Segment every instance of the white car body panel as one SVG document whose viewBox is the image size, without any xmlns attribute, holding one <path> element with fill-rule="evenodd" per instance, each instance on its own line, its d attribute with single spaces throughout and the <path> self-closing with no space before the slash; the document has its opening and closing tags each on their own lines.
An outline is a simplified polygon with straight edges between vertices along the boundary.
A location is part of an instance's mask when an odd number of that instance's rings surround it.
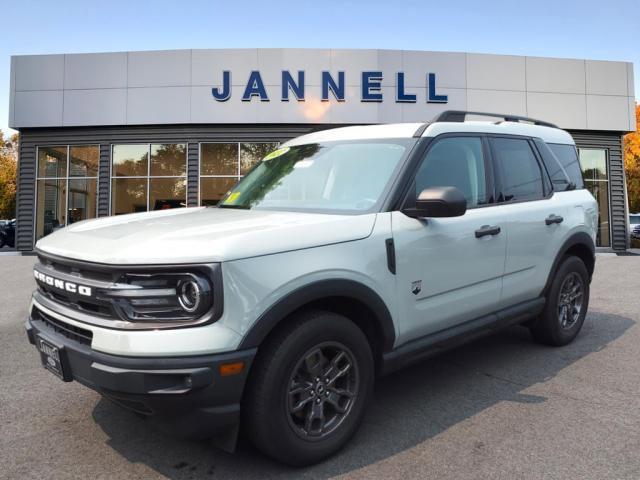
<svg viewBox="0 0 640 480">
<path fill-rule="evenodd" d="M 367 237 L 373 228 L 375 215 L 332 215 L 324 214 L 212 208 L 201 207 L 197 208 L 176 209 L 124 215 L 80 222 L 55 232 L 40 240 L 36 246 L 41 251 L 67 258 L 97 263 L 124 265 L 203 263 L 227 261 L 355 240 Z"/>
<path fill-rule="evenodd" d="M 104 328 L 78 321 L 62 315 L 47 308 L 33 299 L 29 311 L 34 306 L 51 316 L 74 326 L 90 330 L 93 335 L 91 346 L 93 350 L 108 354 L 138 357 L 168 357 L 206 354 L 224 352 L 234 349 L 241 342 L 241 336 L 224 322 L 217 322 L 195 328 L 186 328 L 163 330 L 149 330 L 135 331 Z"/>
</svg>

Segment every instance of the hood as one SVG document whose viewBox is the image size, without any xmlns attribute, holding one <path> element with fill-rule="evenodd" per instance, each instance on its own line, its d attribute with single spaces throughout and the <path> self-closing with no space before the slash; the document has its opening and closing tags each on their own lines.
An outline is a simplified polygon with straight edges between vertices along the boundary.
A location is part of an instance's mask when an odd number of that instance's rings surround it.
<svg viewBox="0 0 640 480">
<path fill-rule="evenodd" d="M 370 235 L 375 222 L 376 214 L 356 215 L 331 215 L 327 214 L 227 209 L 199 207 L 168 210 L 108 217 L 76 223 L 53 233 L 38 241 L 36 247 L 41 251 L 64 257 L 99 263 L 114 264 L 167 264 L 215 262 L 232 260 L 361 239 Z"/>
</svg>

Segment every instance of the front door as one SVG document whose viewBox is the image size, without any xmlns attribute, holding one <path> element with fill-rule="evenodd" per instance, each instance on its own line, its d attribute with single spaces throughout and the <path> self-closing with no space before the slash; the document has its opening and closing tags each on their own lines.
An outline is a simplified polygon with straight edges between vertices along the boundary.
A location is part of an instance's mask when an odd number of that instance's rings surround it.
<svg viewBox="0 0 640 480">
<path fill-rule="evenodd" d="M 452 327 L 494 311 L 500 298 L 506 250 L 506 235 L 499 206 L 494 207 L 492 169 L 486 157 L 487 145 L 483 136 L 447 136 L 433 140 L 416 174 L 410 193 L 415 196 L 425 188 L 440 186 L 454 186 L 461 190 L 467 199 L 467 211 L 463 217 L 416 219 L 397 211 L 392 213 L 392 228 L 396 253 L 400 327 L 400 343 Z"/>
</svg>

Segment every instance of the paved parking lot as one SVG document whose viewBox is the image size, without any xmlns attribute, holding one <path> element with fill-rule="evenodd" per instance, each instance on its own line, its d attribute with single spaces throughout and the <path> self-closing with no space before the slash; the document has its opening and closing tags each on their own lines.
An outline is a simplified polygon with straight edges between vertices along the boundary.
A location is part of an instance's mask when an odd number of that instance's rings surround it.
<svg viewBox="0 0 640 480">
<path fill-rule="evenodd" d="M 339 455 L 315 467 L 296 471 L 265 459 L 244 442 L 235 456 L 224 453 L 203 442 L 180 441 L 155 432 L 143 421 L 76 383 L 64 384 L 41 367 L 35 349 L 27 343 L 23 329 L 32 284 L 30 268 L 34 257 L 0 257 L 0 479 L 137 478 L 355 478 L 546 479 L 640 479 L 640 279 L 640 257 L 599 257 L 592 289 L 591 308 L 582 333 L 572 345 L 559 349 L 535 345 L 523 328 L 514 328 L 427 361 L 378 382 L 374 399 L 364 424 L 350 445 Z"/>
</svg>

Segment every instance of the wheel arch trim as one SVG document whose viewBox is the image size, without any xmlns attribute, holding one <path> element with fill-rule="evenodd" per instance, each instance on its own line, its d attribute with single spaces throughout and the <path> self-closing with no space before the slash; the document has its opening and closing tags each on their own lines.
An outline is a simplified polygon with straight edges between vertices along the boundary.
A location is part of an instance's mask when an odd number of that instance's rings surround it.
<svg viewBox="0 0 640 480">
<path fill-rule="evenodd" d="M 569 237 L 563 244 L 559 250 L 554 260 L 548 276 L 547 281 L 542 292 L 542 296 L 546 295 L 551 286 L 553 280 L 563 258 L 572 247 L 580 246 L 587 247 L 593 258 L 593 262 L 591 266 L 587 265 L 590 278 L 593 272 L 593 268 L 595 265 L 595 245 L 591 236 L 587 233 L 583 231 L 572 233 Z"/>
<path fill-rule="evenodd" d="M 373 319 L 381 334 L 382 348 L 383 352 L 390 351 L 393 347 L 396 337 L 395 325 L 387 305 L 373 289 L 357 281 L 345 279 L 328 279 L 317 281 L 300 287 L 285 295 L 267 309 L 250 328 L 237 348 L 241 349 L 258 347 L 280 322 L 294 312 L 313 302 L 332 297 L 342 297 L 359 302 L 369 309 L 374 315 Z"/>
</svg>

